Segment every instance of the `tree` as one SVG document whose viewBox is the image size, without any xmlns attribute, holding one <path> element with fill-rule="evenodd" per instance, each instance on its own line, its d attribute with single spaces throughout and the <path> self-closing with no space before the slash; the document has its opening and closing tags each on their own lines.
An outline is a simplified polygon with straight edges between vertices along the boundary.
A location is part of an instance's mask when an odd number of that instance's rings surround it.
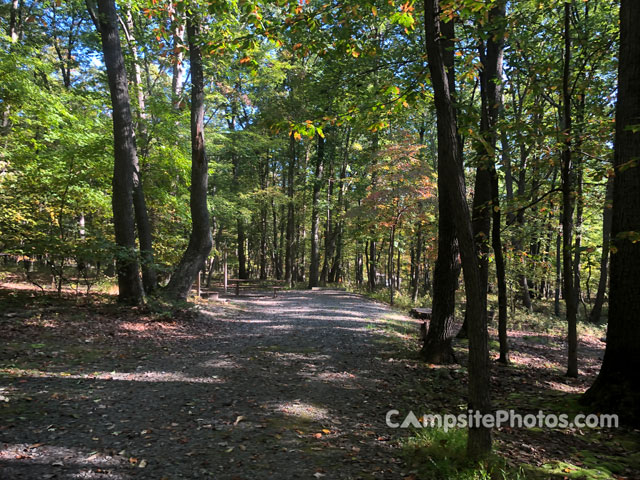
<svg viewBox="0 0 640 480">
<path fill-rule="evenodd" d="M 459 246 L 451 210 L 451 203 L 448 191 L 449 186 L 445 179 L 448 172 L 446 163 L 446 140 L 441 138 L 443 130 L 438 118 L 437 136 L 438 150 L 437 156 L 438 186 L 438 254 L 434 268 L 433 285 L 432 319 L 421 352 L 421 357 L 428 363 L 451 363 L 455 361 L 455 357 L 451 344 L 455 309 L 456 291 L 458 287 L 461 266 L 459 258 Z M 455 35 L 453 21 L 439 23 L 440 27 L 443 61 L 447 70 L 447 79 L 450 96 L 455 94 L 454 44 L 453 39 Z M 462 148 L 461 140 L 457 134 L 457 144 Z M 461 158 L 456 160 L 462 162 Z"/>
<path fill-rule="evenodd" d="M 490 368 L 489 363 L 486 306 L 486 292 L 483 288 L 476 251 L 469 210 L 466 198 L 464 174 L 462 164 L 462 155 L 457 132 L 457 122 L 441 45 L 440 12 L 438 0 L 424 0 L 425 17 L 426 47 L 433 88 L 438 128 L 438 161 L 444 165 L 444 185 L 446 185 L 446 197 L 451 205 L 451 210 L 460 245 L 467 300 L 467 307 L 469 326 L 469 408 L 487 415 L 491 408 L 489 386 Z M 470 458 L 483 458 L 491 451 L 491 430 L 481 425 L 475 425 L 469 429 L 467 453 Z"/>
<path fill-rule="evenodd" d="M 116 244 L 119 248 L 117 259 L 118 283 L 119 291 L 118 298 L 120 302 L 128 304 L 137 304 L 143 301 L 144 294 L 139 273 L 139 264 L 136 251 L 135 238 L 135 222 L 133 208 L 133 187 L 134 167 L 137 163 L 137 153 L 130 104 L 127 78 L 119 36 L 118 21 L 114 0 L 98 0 L 98 19 L 113 111 L 114 159 L 113 190 L 112 202 Z"/>
<path fill-rule="evenodd" d="M 566 376 L 578 377 L 577 354 L 577 294 L 575 289 L 572 252 L 573 214 L 575 205 L 574 194 L 575 173 L 572 158 L 572 142 L 571 81 L 571 18 L 572 2 L 564 2 L 564 51 L 562 85 L 561 133 L 563 137 L 561 157 L 562 199 L 562 254 L 563 276 L 563 295 L 565 300 L 568 331 L 568 364 Z"/>
<path fill-rule="evenodd" d="M 166 292 L 169 296 L 179 299 L 186 299 L 192 284 L 203 267 L 205 261 L 211 250 L 213 241 L 211 233 L 207 198 L 208 184 L 208 161 L 205 148 L 204 131 L 204 81 L 201 46 L 200 31 L 201 20 L 196 13 L 191 12 L 187 13 L 187 31 L 191 72 L 191 139 L 192 157 L 190 207 L 192 224 L 192 229 L 188 245 L 166 288 Z"/>
<path fill-rule="evenodd" d="M 640 326 L 636 316 L 640 306 L 640 205 L 640 31 L 637 27 L 640 21 L 640 4 L 632 0 L 622 0 L 620 10 L 620 43 L 614 157 L 613 205 L 612 210 L 610 285 L 607 342 L 602 367 L 594 383 L 581 400 L 601 411 L 615 412 L 635 425 L 640 424 Z"/>
</svg>

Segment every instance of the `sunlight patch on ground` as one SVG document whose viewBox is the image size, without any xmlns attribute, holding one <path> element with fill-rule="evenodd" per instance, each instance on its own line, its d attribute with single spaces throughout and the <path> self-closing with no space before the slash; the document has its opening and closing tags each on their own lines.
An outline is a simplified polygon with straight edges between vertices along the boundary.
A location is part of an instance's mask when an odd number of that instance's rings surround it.
<svg viewBox="0 0 640 480">
<path fill-rule="evenodd" d="M 225 359 L 215 359 L 204 362 L 200 365 L 207 368 L 239 368 L 239 365 L 235 362 Z"/>
<path fill-rule="evenodd" d="M 316 405 L 302 402 L 299 400 L 295 400 L 291 402 L 283 402 L 276 405 L 276 411 L 289 415 L 309 420 L 319 421 L 328 419 L 329 414 L 327 409 Z"/>
<path fill-rule="evenodd" d="M 544 381 L 545 385 L 551 389 L 565 393 L 580 394 L 584 392 L 584 388 L 579 385 L 570 385 L 563 383 L 552 381 Z"/>
<path fill-rule="evenodd" d="M 65 372 L 50 372 L 33 369 L 7 368 L 0 368 L 0 376 L 15 377 L 50 378 L 80 379 L 101 380 L 131 381 L 144 382 L 173 382 L 196 383 L 223 383 L 224 381 L 216 376 L 204 377 L 193 377 L 185 375 L 180 372 L 161 372 L 153 371 L 129 373 L 123 372 L 95 372 L 82 374 Z"/>
<path fill-rule="evenodd" d="M 164 330 L 177 330 L 178 326 L 174 323 L 154 322 L 152 325 L 148 322 L 124 322 L 118 327 L 124 330 L 138 332 L 143 332 L 149 330 L 153 330 L 157 329 Z"/>
<path fill-rule="evenodd" d="M 18 465 L 25 462 L 32 463 L 47 463 L 53 468 L 68 466 L 100 467 L 101 469 L 125 466 L 129 462 L 123 457 L 106 455 L 93 451 L 84 451 L 60 446 L 48 445 L 41 443 L 34 444 L 3 444 L 0 450 L 0 461 Z M 67 478 L 92 478 L 94 473 L 100 473 L 99 478 L 120 479 L 125 477 L 112 472 L 106 477 L 104 472 L 93 472 L 89 470 L 78 472 L 78 475 L 67 476 Z M 50 478 L 59 478 L 53 476 Z"/>
</svg>

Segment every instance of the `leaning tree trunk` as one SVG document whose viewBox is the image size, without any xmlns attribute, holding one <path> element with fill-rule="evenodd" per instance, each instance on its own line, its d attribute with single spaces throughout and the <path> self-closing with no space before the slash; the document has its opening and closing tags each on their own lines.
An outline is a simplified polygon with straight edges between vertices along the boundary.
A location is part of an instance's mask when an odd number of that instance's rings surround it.
<svg viewBox="0 0 640 480">
<path fill-rule="evenodd" d="M 614 155 L 615 174 L 613 192 L 612 246 L 610 276 L 610 295 L 608 319 L 607 343 L 602 367 L 596 380 L 582 399 L 600 411 L 619 414 L 622 420 L 636 426 L 640 425 L 640 325 L 636 317 L 640 307 L 640 244 L 637 240 L 640 229 L 640 169 L 637 162 L 640 157 L 640 131 L 632 126 L 637 126 L 640 118 L 640 16 L 640 3 L 634 0 L 622 0 L 620 10 L 620 32 L 621 36 L 618 73 L 618 93 Z"/>
<path fill-rule="evenodd" d="M 190 205 L 192 224 L 192 229 L 188 245 L 166 288 L 166 293 L 171 297 L 178 299 L 186 299 L 193 283 L 204 264 L 212 248 L 212 240 L 207 200 L 208 178 L 208 161 L 205 149 L 204 132 L 204 83 L 201 50 L 199 43 L 200 21 L 188 14 L 187 19 L 187 32 L 189 47 L 191 75 L 191 135 L 192 159 Z"/>
<path fill-rule="evenodd" d="M 467 201 L 461 150 L 459 141 L 456 115 L 450 90 L 440 39 L 439 0 L 424 0 L 425 16 L 426 47 L 433 88 L 437 119 L 439 164 L 443 164 L 445 176 L 442 183 L 446 186 L 446 198 L 450 202 L 452 215 L 459 242 L 464 274 L 469 326 L 469 399 L 468 406 L 470 410 L 486 414 L 491 412 L 489 385 L 490 375 L 486 306 L 486 293 L 483 287 L 476 250 Z M 491 451 L 491 430 L 483 425 L 475 425 L 469 429 L 467 448 L 467 455 L 473 459 L 486 457 Z"/>
<path fill-rule="evenodd" d="M 99 26 L 113 110 L 114 152 L 114 167 L 112 203 L 116 244 L 118 248 L 117 257 L 117 266 L 119 293 L 118 301 L 128 304 L 137 304 L 143 302 L 144 294 L 139 273 L 139 264 L 136 251 L 135 238 L 135 224 L 133 208 L 133 183 L 134 167 L 137 163 L 137 154 L 128 88 L 128 83 L 120 41 L 116 9 L 114 0 L 99 0 L 98 5 Z"/>
<path fill-rule="evenodd" d="M 593 307 L 590 313 L 589 320 L 593 323 L 597 323 L 601 320 L 602 311 L 607 285 L 607 278 L 610 244 L 612 216 L 612 211 L 611 204 L 613 196 L 613 177 L 609 177 L 606 188 L 605 203 L 603 211 L 602 253 L 600 263 L 600 274 L 597 292 Z"/>
</svg>

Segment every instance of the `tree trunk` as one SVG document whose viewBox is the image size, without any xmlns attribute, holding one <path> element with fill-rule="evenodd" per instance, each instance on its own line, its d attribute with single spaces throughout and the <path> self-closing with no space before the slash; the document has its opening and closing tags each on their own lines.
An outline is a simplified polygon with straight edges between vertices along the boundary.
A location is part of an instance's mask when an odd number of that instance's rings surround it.
<svg viewBox="0 0 640 480">
<path fill-rule="evenodd" d="M 285 250 L 285 280 L 288 286 L 293 286 L 294 276 L 293 278 L 295 222 L 294 201 L 294 178 L 296 158 L 295 138 L 292 132 L 290 136 L 288 176 L 287 183 L 288 206 L 287 211 L 286 241 Z"/>
<path fill-rule="evenodd" d="M 640 242 L 636 241 L 640 229 L 640 171 L 637 161 L 640 156 L 640 132 L 630 127 L 637 125 L 640 117 L 640 19 L 640 4 L 633 0 L 622 0 L 620 10 L 620 46 L 618 74 L 618 90 L 614 160 L 615 175 L 613 188 L 612 229 L 612 246 L 610 274 L 610 299 L 609 303 L 607 341 L 603 364 L 597 379 L 582 400 L 600 411 L 619 414 L 623 422 L 636 426 L 640 424 L 640 324 L 637 320 L 637 313 L 640 309 Z"/>
<path fill-rule="evenodd" d="M 259 276 L 261 280 L 267 280 L 267 203 L 263 202 L 260 207 L 260 247 L 259 270 L 260 268 Z M 261 176 L 261 188 L 264 192 L 267 187 L 269 163 L 267 158 L 261 168 L 262 171 Z"/>
<path fill-rule="evenodd" d="M 443 183 L 446 187 L 446 199 L 450 203 L 452 215 L 459 242 L 464 271 L 465 288 L 467 297 L 467 309 L 469 313 L 469 409 L 488 415 L 491 411 L 489 386 L 490 374 L 486 310 L 486 296 L 482 281 L 466 197 L 462 159 L 462 152 L 459 141 L 456 115 L 449 86 L 448 75 L 443 59 L 443 53 L 440 40 L 439 0 L 424 0 L 425 16 L 426 47 L 434 94 L 438 128 L 438 158 L 443 167 Z M 467 447 L 467 455 L 473 459 L 484 458 L 491 452 L 491 430 L 480 425 L 474 425 L 469 431 Z"/>
<path fill-rule="evenodd" d="M 171 27 L 173 36 L 174 52 L 171 58 L 173 63 L 172 68 L 172 87 L 171 91 L 172 95 L 172 103 L 175 108 L 179 108 L 183 89 L 183 79 L 185 70 L 184 61 L 184 54 L 182 48 L 179 48 L 184 40 L 184 20 L 181 14 L 177 13 L 176 14 L 171 24 Z"/>
<path fill-rule="evenodd" d="M 142 280 L 145 292 L 149 294 L 157 289 L 157 275 L 154 261 L 153 240 L 152 230 L 143 187 L 142 174 L 137 156 L 133 166 L 133 202 L 139 242 L 141 259 Z M 134 85 L 138 106 L 138 138 L 142 140 L 141 155 L 144 159 L 148 144 L 148 135 L 146 127 L 146 105 L 139 61 L 137 43 L 134 34 L 134 24 L 131 9 L 128 8 L 126 14 L 127 37 L 133 61 L 134 75 Z"/>
<path fill-rule="evenodd" d="M 12 0 L 11 5 L 10 17 L 9 30 L 9 36 L 12 43 L 17 43 L 19 36 L 18 32 L 19 24 L 19 6 L 20 8 L 19 0 Z"/>
<path fill-rule="evenodd" d="M 570 31 L 571 25 L 571 13 L 572 3 L 567 1 L 564 5 L 564 51 L 563 84 L 562 88 L 563 96 L 561 121 L 562 119 L 562 133 L 564 141 L 561 157 L 562 192 L 562 249 L 563 271 L 563 296 L 565 301 L 568 330 L 568 359 L 566 376 L 573 377 L 578 377 L 577 352 L 577 301 L 574 282 L 572 251 L 573 218 L 574 204 L 574 191 L 571 136 L 572 132 L 571 101 L 570 83 L 571 41 Z"/>
<path fill-rule="evenodd" d="M 554 302 L 554 312 L 555 316 L 559 317 L 560 315 L 561 281 L 562 283 L 561 267 L 562 237 L 559 231 L 556 236 L 556 272 L 555 279 Z"/>
<path fill-rule="evenodd" d="M 411 296 L 412 300 L 412 303 L 416 303 L 418 299 L 420 278 L 420 273 L 422 246 L 422 225 L 418 226 L 418 230 L 413 251 L 412 260 Z"/>
<path fill-rule="evenodd" d="M 312 194 L 311 234 L 311 253 L 309 273 L 309 288 L 318 287 L 319 269 L 319 197 L 322 183 L 324 164 L 324 160 L 325 142 L 324 138 L 318 135 L 317 138 L 317 146 L 316 161 Z"/>
<path fill-rule="evenodd" d="M 329 265 L 329 261 L 332 257 L 335 249 L 335 242 L 333 218 L 333 210 L 332 206 L 333 202 L 333 164 L 330 156 L 328 168 L 328 184 L 326 202 L 326 217 L 324 243 L 324 251 L 323 264 L 320 275 L 320 285 L 325 286 L 327 281 Z"/>
<path fill-rule="evenodd" d="M 117 263 L 119 293 L 118 300 L 126 304 L 138 304 L 142 302 L 144 295 L 139 273 L 139 266 L 135 242 L 135 224 L 133 208 L 133 182 L 134 166 L 137 162 L 137 155 L 126 73 L 119 35 L 117 14 L 114 0 L 100 0 L 98 4 L 99 22 L 104 57 L 113 109 L 114 155 L 114 167 L 112 203 L 116 244 L 118 248 Z"/>
<path fill-rule="evenodd" d="M 490 178 L 490 207 L 493 225 L 491 236 L 495 259 L 498 290 L 498 316 L 500 351 L 499 362 L 508 363 L 507 315 L 507 294 L 505 268 L 501 237 L 501 215 L 499 195 L 499 181 L 495 163 L 495 154 L 497 139 L 497 126 L 502 103 L 502 74 L 503 68 L 504 34 L 505 1 L 501 0 L 495 3 L 489 14 L 490 29 L 485 52 L 481 46 L 480 56 L 483 67 L 481 74 L 481 95 L 482 99 L 481 126 L 481 134 L 484 138 L 483 147 L 487 160 Z"/>
<path fill-rule="evenodd" d="M 444 180 L 447 170 L 445 163 L 445 140 L 440 138 L 442 128 L 438 126 L 438 133 L 438 255 L 434 269 L 433 284 L 432 321 L 430 321 L 428 333 L 421 351 L 422 358 L 429 363 L 451 363 L 456 361 L 451 345 L 452 335 L 451 329 L 454 321 L 455 305 L 455 295 L 458 288 L 460 269 L 458 242 L 452 216 L 447 184 Z M 448 72 L 447 79 L 450 92 L 455 92 L 454 63 L 454 45 L 452 39 L 455 35 L 453 22 L 441 23 L 444 62 Z"/>
<path fill-rule="evenodd" d="M 613 176 L 610 176 L 607 181 L 605 199 L 605 203 L 603 211 L 603 224 L 602 247 L 602 253 L 600 263 L 600 274 L 597 292 L 593 307 L 590 314 L 589 319 L 591 323 L 599 323 L 601 318 L 603 304 L 604 302 L 607 284 L 607 275 L 609 256 L 611 232 L 612 216 L 612 210 L 611 205 L 613 198 Z"/>
<path fill-rule="evenodd" d="M 193 282 L 203 266 L 212 248 L 212 240 L 207 200 L 208 178 L 208 161 L 205 149 L 204 130 L 204 83 L 201 50 L 199 43 L 200 25 L 200 20 L 187 15 L 187 32 L 190 56 L 191 78 L 191 136 L 192 158 L 190 204 L 192 229 L 188 245 L 166 288 L 167 295 L 180 300 L 186 299 Z"/>
<path fill-rule="evenodd" d="M 390 230 L 389 244 L 387 264 L 387 274 L 389 286 L 390 300 L 390 305 L 394 306 L 394 298 L 395 288 L 393 275 L 394 269 L 394 247 L 396 226 L 395 221 Z"/>
</svg>

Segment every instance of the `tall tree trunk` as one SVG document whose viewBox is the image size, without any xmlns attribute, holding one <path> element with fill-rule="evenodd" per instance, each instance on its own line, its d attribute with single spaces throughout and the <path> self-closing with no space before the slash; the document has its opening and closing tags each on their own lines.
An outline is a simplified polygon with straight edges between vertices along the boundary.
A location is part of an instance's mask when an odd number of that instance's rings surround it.
<svg viewBox="0 0 640 480">
<path fill-rule="evenodd" d="M 296 158 L 296 147 L 294 134 L 292 132 L 290 136 L 288 173 L 287 184 L 287 194 L 288 198 L 286 236 L 285 255 L 285 280 L 288 286 L 293 286 L 294 279 L 293 275 L 294 257 L 295 223 L 294 200 L 294 182 Z"/>
<path fill-rule="evenodd" d="M 574 205 L 574 168 L 572 162 L 572 147 L 571 142 L 572 128 L 570 79 L 571 55 L 571 15 L 572 3 L 567 1 L 564 5 L 564 57 L 562 95 L 562 122 L 561 129 L 564 140 L 561 158 L 562 192 L 562 249 L 563 271 L 563 296 L 565 301 L 568 330 L 568 359 L 566 376 L 573 377 L 578 377 L 577 348 L 577 301 L 574 282 L 572 251 L 573 217 Z"/>
<path fill-rule="evenodd" d="M 603 223 L 602 246 L 602 253 L 600 263 L 600 275 L 598 284 L 598 288 L 594 304 L 589 317 L 590 322 L 595 323 L 599 323 L 601 318 L 603 305 L 607 286 L 607 277 L 611 234 L 612 212 L 611 204 L 613 199 L 613 176 L 610 176 L 607 181 L 605 199 L 605 204 L 603 210 Z"/>
<path fill-rule="evenodd" d="M 272 242 L 272 266 L 273 274 L 277 280 L 281 280 L 282 276 L 279 259 L 279 239 L 278 232 L 277 211 L 274 200 L 271 201 L 272 217 L 272 229 L 273 233 Z"/>
<path fill-rule="evenodd" d="M 504 23 L 505 11 L 505 0 L 499 0 L 494 5 L 489 14 L 489 29 L 486 50 L 481 46 L 480 56 L 483 67 L 480 77 L 481 83 L 482 110 L 481 115 L 481 134 L 484 139 L 483 145 L 490 176 L 490 207 L 493 225 L 491 234 L 492 246 L 494 252 L 498 290 L 498 317 L 500 352 L 499 362 L 508 363 L 507 314 L 507 294 L 505 268 L 501 236 L 501 213 L 499 195 L 499 182 L 495 162 L 495 153 L 497 141 L 497 126 L 502 103 L 502 80 L 505 27 Z"/>
<path fill-rule="evenodd" d="M 387 275 L 389 287 L 390 299 L 390 303 L 393 307 L 394 303 L 395 284 L 394 279 L 394 247 L 396 227 L 396 223 L 395 221 L 390 230 L 389 243 L 388 255 L 387 264 Z"/>
<path fill-rule="evenodd" d="M 371 239 L 369 241 L 369 248 L 367 265 L 368 281 L 368 287 L 371 292 L 375 291 L 377 286 L 377 232 L 375 227 L 371 227 L 370 230 Z M 377 155 L 379 147 L 379 138 L 377 132 L 373 134 L 372 143 L 371 162 L 374 167 L 377 162 Z M 377 181 L 377 174 L 374 168 L 371 177 L 371 185 L 372 191 L 376 191 Z"/>
<path fill-rule="evenodd" d="M 334 234 L 334 238 L 335 252 L 329 274 L 329 283 L 335 283 L 340 281 L 341 275 L 342 254 L 343 250 L 344 218 L 347 210 L 345 197 L 347 185 L 346 184 L 346 178 L 348 163 L 348 155 L 350 144 L 350 128 L 347 131 L 343 155 L 343 160 L 340 172 L 340 182 L 338 194 L 338 218 L 336 230 Z"/>
<path fill-rule="evenodd" d="M 640 309 L 640 246 L 637 236 L 640 231 L 640 169 L 637 162 L 640 157 L 640 132 L 632 127 L 637 125 L 640 117 L 640 19 L 640 4 L 633 0 L 622 0 L 620 10 L 620 46 L 618 74 L 618 91 L 614 156 L 615 173 L 613 191 L 612 246 L 610 276 L 610 295 L 606 349 L 601 370 L 595 382 L 585 395 L 583 401 L 602 411 L 617 413 L 623 421 L 636 426 L 640 425 L 640 325 L 636 315 Z"/>
<path fill-rule="evenodd" d="M 457 121 L 442 51 L 438 0 L 424 0 L 425 17 L 426 47 L 433 88 L 438 127 L 438 157 L 445 173 L 443 185 L 446 185 L 446 197 L 451 206 L 452 215 L 460 246 L 460 251 L 463 265 L 469 324 L 469 409 L 488 415 L 491 411 L 489 384 L 490 376 L 486 307 L 486 296 L 479 268 L 474 239 L 466 197 L 462 156 L 458 134 Z M 467 448 L 467 455 L 473 459 L 484 458 L 491 452 L 491 429 L 479 425 L 475 425 L 469 429 Z"/>
<path fill-rule="evenodd" d="M 368 257 L 367 261 L 368 285 L 370 291 L 374 291 L 377 286 L 377 272 L 376 268 L 377 248 L 377 241 L 373 239 L 368 242 Z"/>
<path fill-rule="evenodd" d="M 207 200 L 208 178 L 208 161 L 205 149 L 204 130 L 204 84 L 201 48 L 199 44 L 200 26 L 200 20 L 188 13 L 187 20 L 187 32 L 189 47 L 191 75 L 191 138 L 192 156 L 190 206 L 192 229 L 188 245 L 166 288 L 167 295 L 179 299 L 186 299 L 193 282 L 203 266 L 212 248 L 212 240 Z"/>
<path fill-rule="evenodd" d="M 172 97 L 172 103 L 175 109 L 179 107 L 183 89 L 184 75 L 185 71 L 184 60 L 184 53 L 181 47 L 184 40 L 184 17 L 177 11 L 171 25 L 173 37 L 174 52 L 172 56 L 172 87 L 171 91 Z"/>
<path fill-rule="evenodd" d="M 460 270 L 459 249 L 455 226 L 453 221 L 447 183 L 443 180 L 448 171 L 444 161 L 446 140 L 440 138 L 444 129 L 438 126 L 438 161 L 437 165 L 438 179 L 438 255 L 434 269 L 433 288 L 432 317 L 427 335 L 421 350 L 421 356 L 427 363 L 450 363 L 456 361 L 451 344 L 455 309 L 455 295 L 458 288 Z M 441 32 L 444 38 L 439 41 L 443 44 L 442 52 L 444 65 L 447 70 L 447 79 L 449 91 L 453 94 L 455 90 L 454 53 L 454 43 L 451 39 L 455 37 L 454 22 L 441 23 Z M 458 137 L 458 146 L 462 143 Z"/>
<path fill-rule="evenodd" d="M 138 159 L 136 156 L 133 177 L 133 201 L 141 258 L 142 279 L 145 292 L 149 294 L 157 289 L 157 275 L 154 261 L 153 240 L 152 230 L 143 187 L 142 174 Z M 148 134 L 146 126 L 146 105 L 139 61 L 137 43 L 134 33 L 134 23 L 131 8 L 127 8 L 125 24 L 127 28 L 126 36 L 132 56 L 134 72 L 134 86 L 138 105 L 137 120 L 138 138 L 142 140 L 141 156 L 144 160 L 148 146 Z"/>
<path fill-rule="evenodd" d="M 113 110 L 114 152 L 114 166 L 112 202 L 116 244 L 119 249 L 117 260 L 119 295 L 119 301 L 126 304 L 137 304 L 142 302 L 144 294 L 139 274 L 139 265 L 135 247 L 135 224 L 133 208 L 133 183 L 134 165 L 138 162 L 128 88 L 128 83 L 120 41 L 116 9 L 114 0 L 100 0 L 98 4 L 99 26 Z"/>
<path fill-rule="evenodd" d="M 575 178 L 576 182 L 575 189 L 575 198 L 576 212 L 574 229 L 575 233 L 575 237 L 573 250 L 574 254 L 573 265 L 574 284 L 576 303 L 580 302 L 582 298 L 581 285 L 581 275 L 580 271 L 581 267 L 582 241 L 582 229 L 585 203 L 583 191 L 584 175 L 584 168 L 583 161 L 581 157 L 582 147 L 582 141 L 584 122 L 585 100 L 585 95 L 583 91 L 579 97 L 578 104 L 576 108 L 576 143 L 575 148 L 577 155 L 575 155 Z"/>
<path fill-rule="evenodd" d="M 317 140 L 316 165 L 315 164 L 314 180 L 312 192 L 311 236 L 311 253 L 309 275 L 309 288 L 318 287 L 319 271 L 319 198 L 323 177 L 324 162 L 325 142 L 324 138 L 318 135 Z"/>
<path fill-rule="evenodd" d="M 327 282 L 329 262 L 333 255 L 335 243 L 333 216 L 333 188 L 334 184 L 333 179 L 333 167 L 332 156 L 329 157 L 328 174 L 328 184 L 326 202 L 326 217 L 324 243 L 324 254 L 320 276 L 320 285 L 325 286 Z"/>
<path fill-rule="evenodd" d="M 262 201 L 260 208 L 260 250 L 259 267 L 260 271 L 259 276 L 261 280 L 267 280 L 267 203 Z M 261 188 L 264 192 L 267 187 L 269 164 L 268 157 L 261 167 L 262 172 L 260 178 Z"/>
</svg>

